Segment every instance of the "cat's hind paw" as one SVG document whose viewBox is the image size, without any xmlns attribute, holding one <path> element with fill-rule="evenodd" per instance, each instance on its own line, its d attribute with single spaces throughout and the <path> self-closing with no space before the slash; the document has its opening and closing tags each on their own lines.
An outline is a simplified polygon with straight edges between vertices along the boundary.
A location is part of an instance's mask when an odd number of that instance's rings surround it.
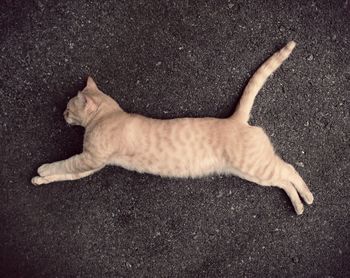
<svg viewBox="0 0 350 278">
<path fill-rule="evenodd" d="M 310 192 L 309 192 L 305 194 L 304 197 L 305 202 L 309 205 L 311 205 L 314 201 L 314 197 L 312 193 Z"/>
<path fill-rule="evenodd" d="M 301 204 L 293 204 L 296 214 L 299 215 L 303 214 L 304 210 L 304 206 Z"/>
</svg>

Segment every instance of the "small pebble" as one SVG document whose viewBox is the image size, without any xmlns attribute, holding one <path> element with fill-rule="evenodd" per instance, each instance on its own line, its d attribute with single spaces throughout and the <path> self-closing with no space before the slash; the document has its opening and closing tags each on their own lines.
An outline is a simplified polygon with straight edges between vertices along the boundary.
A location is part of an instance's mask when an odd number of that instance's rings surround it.
<svg viewBox="0 0 350 278">
<path fill-rule="evenodd" d="M 314 58 L 315 57 L 311 54 L 312 55 L 309 55 L 307 59 L 308 61 L 312 61 Z"/>
<path fill-rule="evenodd" d="M 220 198 L 225 194 L 221 191 L 220 190 L 216 197 L 219 198 Z"/>
<path fill-rule="evenodd" d="M 37 1 L 37 4 L 40 10 L 43 11 L 45 7 L 45 6 L 41 1 Z"/>
<path fill-rule="evenodd" d="M 296 166 L 297 165 L 301 167 L 304 167 L 305 166 L 303 162 L 296 162 Z"/>
</svg>

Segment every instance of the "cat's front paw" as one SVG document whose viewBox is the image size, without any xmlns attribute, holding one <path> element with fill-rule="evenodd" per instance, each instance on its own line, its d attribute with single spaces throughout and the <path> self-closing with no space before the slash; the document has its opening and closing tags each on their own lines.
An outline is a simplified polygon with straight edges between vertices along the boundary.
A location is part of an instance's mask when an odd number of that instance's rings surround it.
<svg viewBox="0 0 350 278">
<path fill-rule="evenodd" d="M 37 185 L 36 186 L 45 184 L 50 183 L 50 181 L 44 177 L 39 176 L 35 176 L 37 177 L 33 177 L 31 180 L 31 182 L 33 185 Z"/>
<path fill-rule="evenodd" d="M 43 177 L 48 176 L 52 174 L 52 166 L 49 164 L 44 164 L 40 166 L 37 171 L 39 175 L 39 176 Z"/>
</svg>

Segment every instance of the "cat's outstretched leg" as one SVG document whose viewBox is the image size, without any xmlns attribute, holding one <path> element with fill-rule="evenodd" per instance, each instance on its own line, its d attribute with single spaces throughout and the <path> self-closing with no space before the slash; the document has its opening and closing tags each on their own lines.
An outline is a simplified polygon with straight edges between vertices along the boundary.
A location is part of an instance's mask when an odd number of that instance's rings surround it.
<svg viewBox="0 0 350 278">
<path fill-rule="evenodd" d="M 281 188 L 286 192 L 292 203 L 295 211 L 298 215 L 301 215 L 303 213 L 304 209 L 304 207 L 300 199 L 297 191 L 293 185 L 288 181 L 280 181 L 279 183 L 274 186 Z"/>
<path fill-rule="evenodd" d="M 308 205 L 311 205 L 312 204 L 314 199 L 313 195 L 310 191 L 308 187 L 304 181 L 299 174 L 291 164 L 286 163 L 286 166 L 288 169 L 286 176 L 288 179 L 294 186 L 300 195 Z"/>
<path fill-rule="evenodd" d="M 65 160 L 59 161 L 53 163 L 45 164 L 41 165 L 38 169 L 38 174 L 43 177 L 44 176 L 60 175 L 65 174 L 70 174 L 81 173 L 93 170 L 102 168 L 105 164 L 104 160 L 100 158 L 93 157 L 90 153 L 84 152 L 73 156 Z"/>
<path fill-rule="evenodd" d="M 266 159 L 270 156 L 264 152 L 264 158 L 257 158 L 255 157 L 254 161 L 270 161 L 267 163 L 260 163 L 260 169 L 255 167 L 250 167 L 250 169 L 245 169 L 245 173 L 241 172 L 239 176 L 245 179 L 264 186 L 272 186 L 277 187 L 282 189 L 286 192 L 290 199 L 292 203 L 296 213 L 299 215 L 303 213 L 304 209 L 303 204 L 300 197 L 309 205 L 313 203 L 313 196 L 309 189 L 303 180 L 293 166 L 283 161 L 280 157 L 273 154 L 272 159 Z"/>
<path fill-rule="evenodd" d="M 90 175 L 96 172 L 102 168 L 98 168 L 100 169 L 97 169 L 80 173 L 68 174 L 60 174 L 45 176 L 39 176 L 33 177 L 31 181 L 33 185 L 41 185 L 59 181 L 72 180 L 76 180 Z"/>
<path fill-rule="evenodd" d="M 313 203 L 314 198 L 313 195 L 301 177 L 291 164 L 289 164 L 280 159 L 279 165 L 276 169 L 278 173 L 279 179 L 270 183 L 274 186 L 281 188 L 286 192 L 290 199 L 292 203 L 297 214 L 299 215 L 303 213 L 304 208 L 299 196 L 300 195 L 305 202 L 309 205 Z"/>
</svg>

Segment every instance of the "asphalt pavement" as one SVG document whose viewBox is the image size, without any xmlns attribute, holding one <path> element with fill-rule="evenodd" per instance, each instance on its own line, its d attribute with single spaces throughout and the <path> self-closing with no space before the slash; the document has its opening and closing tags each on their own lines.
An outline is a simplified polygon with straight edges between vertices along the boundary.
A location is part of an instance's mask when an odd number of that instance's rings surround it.
<svg viewBox="0 0 350 278">
<path fill-rule="evenodd" d="M 350 277 L 350 100 L 350 0 L 319 1 L 256 1 L 250 0 L 228 1 L 111 1 L 87 1 L 5 0 L 0 2 L 0 270 L 0 277 Z M 296 167 L 314 193 L 315 204 L 306 207 L 303 216 L 297 216 L 287 196 L 279 189 L 261 187 L 233 176 L 213 176 L 197 179 L 171 179 L 128 171 L 118 167 L 108 167 L 90 177 L 76 181 L 56 183 L 40 187 L 33 186 L 29 181 L 41 164 L 67 158 L 81 151 L 84 130 L 78 127 L 67 127 L 62 114 L 68 100 L 82 88 L 88 75 L 93 76 L 101 89 L 117 100 L 126 111 L 162 119 L 180 117 L 226 117 L 231 114 L 249 78 L 261 63 L 290 40 L 296 40 L 297 46 L 291 56 L 266 84 L 256 99 L 251 122 L 264 128 L 281 156 Z"/>
</svg>

